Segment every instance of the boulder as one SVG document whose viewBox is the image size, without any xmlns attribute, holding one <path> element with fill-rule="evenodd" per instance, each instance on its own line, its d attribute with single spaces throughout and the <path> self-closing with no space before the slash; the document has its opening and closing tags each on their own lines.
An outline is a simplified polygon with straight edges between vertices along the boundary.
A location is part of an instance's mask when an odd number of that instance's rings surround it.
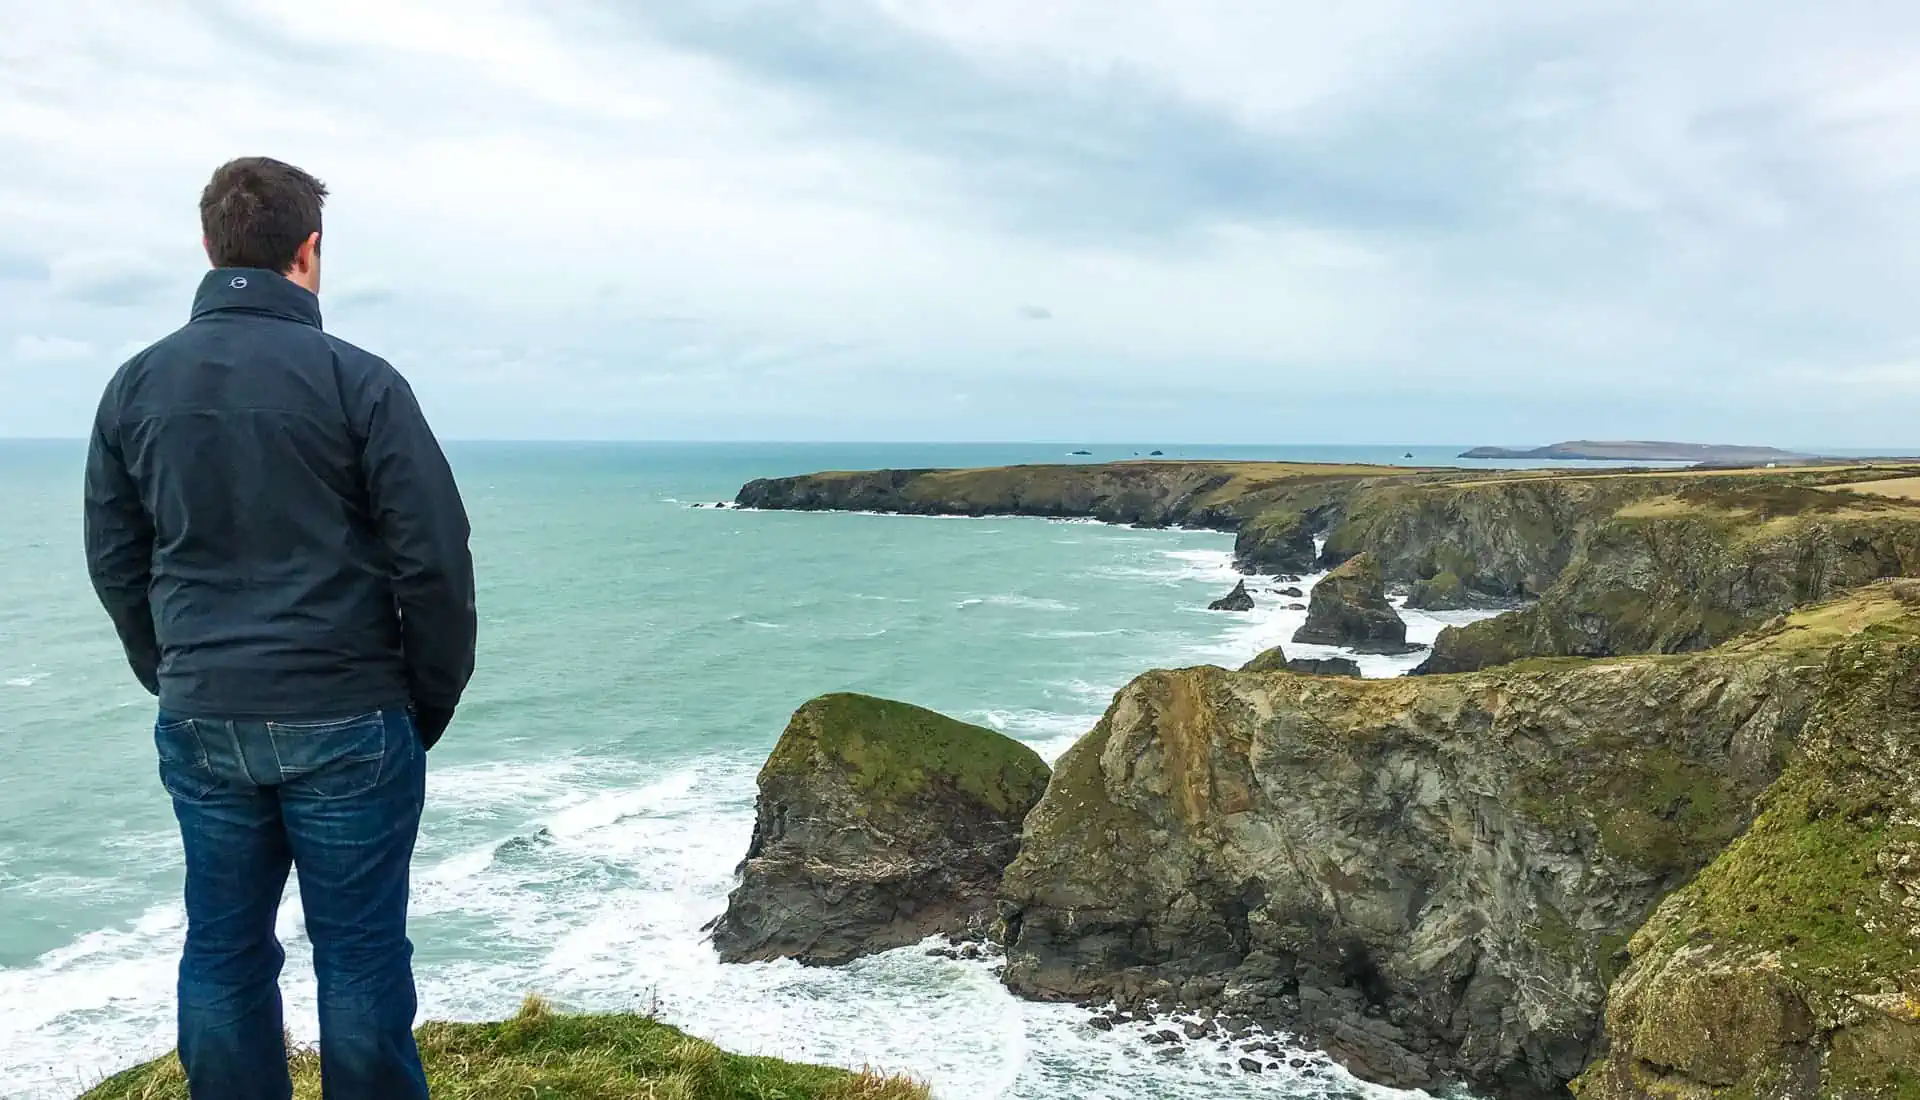
<svg viewBox="0 0 1920 1100">
<path fill-rule="evenodd" d="M 1021 823 L 1048 783 L 1048 769 L 1036 753 L 1008 737 L 907 704 L 851 694 L 835 694 L 800 707 L 759 775 L 754 834 L 725 913 L 711 927 L 713 943 L 725 962 L 794 958 L 805 964 L 835 965 L 864 955 L 916 943 L 933 934 L 977 938 L 990 928 L 1000 875 L 1019 850 Z"/>
<path fill-rule="evenodd" d="M 1387 599 L 1378 563 L 1371 554 L 1361 554 L 1338 567 L 1312 587 L 1306 624 L 1292 637 L 1295 642 L 1350 648 L 1361 652 L 1390 654 L 1411 652 L 1421 647 L 1406 644 L 1405 625 Z"/>
<path fill-rule="evenodd" d="M 1276 646 L 1265 651 L 1241 667 L 1241 672 L 1265 672 L 1286 671 L 1301 675 L 1359 677 L 1361 673 L 1358 664 L 1347 658 L 1287 658 L 1282 647 Z"/>
<path fill-rule="evenodd" d="M 1256 605 L 1248 591 L 1244 580 L 1241 580 L 1228 595 L 1209 604 L 1209 610 L 1238 612 L 1253 610 Z"/>
<path fill-rule="evenodd" d="M 1286 663 L 1287 670 L 1302 675 L 1345 677 L 1361 677 L 1360 666 L 1350 658 L 1335 657 L 1333 658 L 1291 658 Z"/>
<path fill-rule="evenodd" d="M 1433 577 L 1416 581 L 1412 586 L 1405 605 L 1409 608 L 1424 610 L 1463 610 L 1474 606 L 1471 594 L 1458 575 L 1449 571 L 1443 571 Z"/>
</svg>

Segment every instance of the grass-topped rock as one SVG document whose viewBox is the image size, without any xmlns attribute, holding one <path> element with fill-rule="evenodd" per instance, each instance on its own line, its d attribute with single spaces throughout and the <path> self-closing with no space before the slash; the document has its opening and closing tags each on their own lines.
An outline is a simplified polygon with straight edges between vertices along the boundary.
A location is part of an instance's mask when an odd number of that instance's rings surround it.
<svg viewBox="0 0 1920 1100">
<path fill-rule="evenodd" d="M 1632 964 L 1612 989 L 1605 1017 L 1612 1049 L 1577 1084 L 1581 1100 L 1859 1097 L 1910 1100 L 1920 1096 L 1920 641 L 1895 632 L 1869 631 L 1828 658 L 1826 688 L 1789 768 L 1767 793 L 1755 824 L 1685 888 L 1667 900 L 1631 941 Z"/>
<path fill-rule="evenodd" d="M 416 1033 L 435 1100 L 506 1100 L 517 1096 L 542 1100 L 744 1100 L 749 1097 L 788 1100 L 928 1100 L 927 1088 L 908 1080 L 732 1054 L 650 1018 L 630 1015 L 576 1016 L 555 1013 L 538 999 L 530 999 L 515 1018 L 495 1023 L 427 1023 Z M 189 1100 L 180 1062 L 170 1056 L 121 1073 L 87 1092 L 80 1100 Z M 289 1058 L 296 1100 L 319 1100 L 321 1094 L 318 1054 L 298 1051 Z"/>
<path fill-rule="evenodd" d="M 982 935 L 994 920 L 994 899 L 1002 871 L 1018 852 L 1022 821 L 1045 790 L 1049 771 L 1036 752 L 1000 734 L 911 705 L 851 693 L 818 698 L 798 710 L 759 776 L 756 825 L 739 884 L 713 931 L 714 945 L 727 962 L 793 958 L 807 964 L 831 965 L 939 935 Z"/>
</svg>

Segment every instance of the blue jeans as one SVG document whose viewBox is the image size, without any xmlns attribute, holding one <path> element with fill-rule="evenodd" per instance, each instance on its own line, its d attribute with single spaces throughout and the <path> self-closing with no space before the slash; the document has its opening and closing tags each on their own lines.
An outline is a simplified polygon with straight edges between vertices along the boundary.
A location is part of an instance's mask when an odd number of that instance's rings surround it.
<svg viewBox="0 0 1920 1100">
<path fill-rule="evenodd" d="M 172 798 L 184 842 L 188 927 L 178 984 L 179 1049 L 194 1100 L 287 1100 L 291 1097 L 278 978 L 286 956 L 275 934 L 275 917 L 291 866 L 296 868 L 317 980 L 323 1096 L 328 1100 L 425 1100 L 428 1090 L 411 1029 L 417 1006 L 406 923 L 409 869 L 424 799 L 425 757 L 408 713 L 395 709 L 344 719 L 310 722 L 227 721 L 160 714 L 155 733 L 161 779 Z"/>
</svg>

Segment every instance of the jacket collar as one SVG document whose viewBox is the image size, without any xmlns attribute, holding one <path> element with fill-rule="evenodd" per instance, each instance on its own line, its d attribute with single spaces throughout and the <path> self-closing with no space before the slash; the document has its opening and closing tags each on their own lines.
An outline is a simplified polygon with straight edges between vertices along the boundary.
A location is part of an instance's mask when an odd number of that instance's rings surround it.
<svg viewBox="0 0 1920 1100">
<path fill-rule="evenodd" d="M 321 328 L 322 319 L 317 296 L 271 270 L 247 268 L 215 268 L 204 275 L 194 299 L 191 317 L 197 319 L 215 312 L 237 312 L 276 317 Z"/>
</svg>

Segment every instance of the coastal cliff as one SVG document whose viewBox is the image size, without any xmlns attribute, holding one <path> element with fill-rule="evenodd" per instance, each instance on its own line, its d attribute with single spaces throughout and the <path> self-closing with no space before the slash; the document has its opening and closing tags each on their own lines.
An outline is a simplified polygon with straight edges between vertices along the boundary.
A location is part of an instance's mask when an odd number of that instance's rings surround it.
<svg viewBox="0 0 1920 1100">
<path fill-rule="evenodd" d="M 1684 485 L 1676 492 L 1629 501 L 1582 531 L 1569 562 L 1535 605 L 1502 617 L 1443 631 L 1423 671 L 1468 671 L 1531 656 L 1604 656 L 1627 653 L 1688 651 L 1716 644 L 1801 604 L 1823 600 L 1880 578 L 1920 573 L 1920 510 L 1910 502 L 1851 492 L 1732 478 Z"/>
<path fill-rule="evenodd" d="M 1920 1097 L 1920 643 L 1904 633 L 1871 631 L 1830 654 L 1823 690 L 1790 767 L 1765 795 L 1759 820 L 1685 888 L 1668 899 L 1630 941 L 1631 964 L 1613 987 L 1605 1015 L 1611 1050 L 1575 1084 L 1581 1100 L 1650 1100 L 1669 1097 L 1712 1098 Z"/>
<path fill-rule="evenodd" d="M 1316 564 L 1314 536 L 1335 523 L 1346 501 L 1358 490 L 1380 481 L 1415 484 L 1481 475 L 1463 471 L 1425 471 L 1381 466 L 1266 462 L 1172 462 L 1148 461 L 1072 466 L 1023 466 L 952 470 L 891 470 L 823 473 L 751 481 L 736 495 L 737 506 L 778 510 L 857 511 L 927 515 L 1023 515 L 1056 518 L 1087 518 L 1152 527 L 1183 526 L 1238 532 L 1235 561 L 1247 572 L 1305 572 Z"/>
<path fill-rule="evenodd" d="M 1122 690 L 1097 728 L 1062 758 L 1002 887 L 1010 988 L 1037 998 L 1199 1004 L 1298 1030 L 1363 1077 L 1391 1085 L 1430 1087 L 1455 1079 L 1502 1096 L 1555 1096 L 1599 1051 L 1601 1007 L 1628 940 L 1665 896 L 1706 865 L 1752 821 L 1754 800 L 1778 775 L 1827 679 L 1829 649 L 1870 627 L 1907 637 L 1913 618 L 1883 587 L 1797 615 L 1767 635 L 1688 657 L 1554 663 L 1403 681 L 1356 681 L 1206 668 L 1147 673 Z"/>
</svg>

